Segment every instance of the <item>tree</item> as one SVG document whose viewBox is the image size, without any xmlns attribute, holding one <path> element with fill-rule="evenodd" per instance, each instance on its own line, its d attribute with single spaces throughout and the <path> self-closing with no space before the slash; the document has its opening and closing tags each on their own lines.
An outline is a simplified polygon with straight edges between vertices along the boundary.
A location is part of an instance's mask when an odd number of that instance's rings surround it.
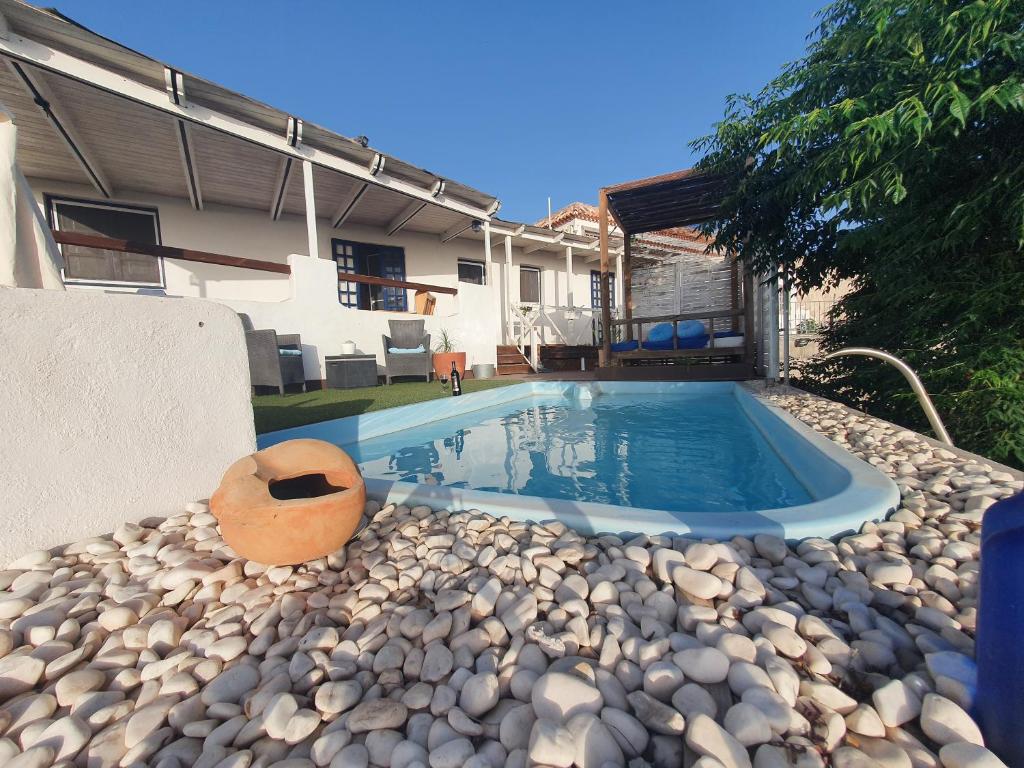
<svg viewBox="0 0 1024 768">
<path fill-rule="evenodd" d="M 725 173 L 749 165 L 724 203 L 722 218 L 706 226 L 717 247 L 730 249 L 759 270 L 779 272 L 800 291 L 851 279 L 855 288 L 839 302 L 822 340 L 825 351 L 849 345 L 877 347 L 903 357 L 922 377 L 957 444 L 1003 462 L 1024 466 L 1024 66 L 1024 1 L 1008 0 L 839 0 L 822 11 L 804 58 L 788 66 L 757 95 L 730 97 L 724 119 L 692 146 L 704 155 L 699 167 Z M 857 357 L 808 364 L 802 372 L 809 387 L 902 424 L 926 430 L 924 417 L 901 377 L 883 364 Z"/>
</svg>

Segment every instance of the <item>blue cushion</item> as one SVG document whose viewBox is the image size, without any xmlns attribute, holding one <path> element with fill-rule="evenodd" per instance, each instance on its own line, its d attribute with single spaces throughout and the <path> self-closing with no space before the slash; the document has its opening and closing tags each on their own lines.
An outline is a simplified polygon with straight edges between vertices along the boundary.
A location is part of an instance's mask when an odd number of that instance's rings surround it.
<svg viewBox="0 0 1024 768">
<path fill-rule="evenodd" d="M 417 354 L 426 352 L 426 351 L 422 344 L 415 348 L 408 349 L 392 347 L 388 349 L 388 354 Z"/>
<path fill-rule="evenodd" d="M 611 351 L 616 352 L 628 352 L 637 350 L 640 346 L 636 340 L 630 340 L 626 341 L 615 342 L 611 344 Z"/>
<path fill-rule="evenodd" d="M 705 326 L 700 320 L 686 320 L 678 322 L 677 329 L 677 335 L 680 339 L 703 336 L 707 333 Z"/>
<path fill-rule="evenodd" d="M 673 333 L 672 325 L 669 323 L 660 323 L 655 325 L 648 331 L 647 340 L 653 342 L 671 341 Z"/>
<path fill-rule="evenodd" d="M 301 357 L 302 353 L 301 349 L 297 349 L 285 347 L 279 347 L 278 351 L 280 356 L 293 357 Z"/>
</svg>

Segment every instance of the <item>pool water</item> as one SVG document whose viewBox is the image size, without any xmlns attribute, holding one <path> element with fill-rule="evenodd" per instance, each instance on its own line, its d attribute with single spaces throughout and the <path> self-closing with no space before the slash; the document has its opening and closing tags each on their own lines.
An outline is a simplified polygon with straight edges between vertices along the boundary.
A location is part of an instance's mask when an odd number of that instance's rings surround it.
<svg viewBox="0 0 1024 768">
<path fill-rule="evenodd" d="M 750 388 L 730 382 L 582 382 L 534 381 L 333 420 L 259 436 L 260 448 L 298 437 L 325 440 L 345 448 L 361 467 L 368 497 L 383 503 L 478 512 L 525 521 L 558 520 L 582 533 L 671 534 L 721 539 L 767 533 L 792 539 L 837 535 L 859 529 L 865 520 L 881 520 L 900 500 L 894 481 L 788 414 L 758 398 Z"/>
<path fill-rule="evenodd" d="M 762 510 L 806 504 L 813 498 L 744 412 L 730 390 L 696 394 L 606 394 L 593 398 L 538 395 L 423 424 L 344 446 L 367 477 L 501 493 L 673 511 L 725 512 Z"/>
</svg>

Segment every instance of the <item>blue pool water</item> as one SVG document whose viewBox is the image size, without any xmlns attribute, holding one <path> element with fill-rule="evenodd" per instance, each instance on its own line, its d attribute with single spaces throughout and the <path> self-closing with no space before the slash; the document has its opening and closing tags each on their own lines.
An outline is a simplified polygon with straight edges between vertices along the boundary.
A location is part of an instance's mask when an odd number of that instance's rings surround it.
<svg viewBox="0 0 1024 768">
<path fill-rule="evenodd" d="M 832 536 L 857 530 L 865 520 L 881 520 L 899 502 L 899 490 L 890 478 L 742 386 L 728 382 L 574 382 L 539 381 L 394 408 L 260 435 L 260 448 L 295 438 L 321 439 L 343 447 L 360 464 L 368 497 L 383 503 L 480 512 L 525 521 L 558 520 L 582 533 L 673 534 L 722 539 L 768 533 L 794 539 L 810 536 Z"/>
<path fill-rule="evenodd" d="M 500 493 L 684 512 L 738 512 L 790 507 L 810 502 L 812 497 L 741 408 L 730 388 L 711 392 L 655 394 L 604 394 L 592 399 L 550 395 L 537 395 L 418 425 L 344 446 L 367 477 Z"/>
</svg>

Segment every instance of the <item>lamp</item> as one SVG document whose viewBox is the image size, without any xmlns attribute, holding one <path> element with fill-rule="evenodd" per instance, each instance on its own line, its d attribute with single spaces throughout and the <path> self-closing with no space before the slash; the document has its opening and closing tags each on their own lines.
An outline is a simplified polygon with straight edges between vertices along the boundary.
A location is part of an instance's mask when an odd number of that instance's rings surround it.
<svg viewBox="0 0 1024 768">
<path fill-rule="evenodd" d="M 471 224 L 472 232 L 479 233 L 482 229 L 482 223 L 480 220 L 474 219 Z"/>
</svg>

